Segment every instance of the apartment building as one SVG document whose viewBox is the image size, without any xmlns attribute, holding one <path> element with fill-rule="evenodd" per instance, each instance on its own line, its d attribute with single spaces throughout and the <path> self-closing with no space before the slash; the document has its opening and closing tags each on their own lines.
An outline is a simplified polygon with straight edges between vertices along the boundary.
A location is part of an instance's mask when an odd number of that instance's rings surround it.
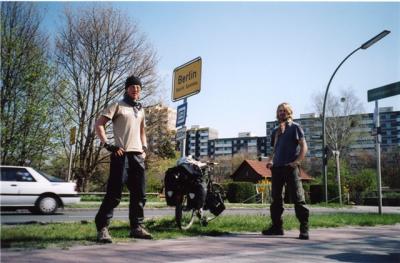
<svg viewBox="0 0 400 263">
<path fill-rule="evenodd" d="M 209 127 L 201 128 L 196 124 L 186 131 L 186 155 L 191 155 L 200 159 L 211 159 L 222 156 L 233 156 L 234 154 L 241 153 L 253 154 L 257 156 L 261 155 L 265 155 L 266 147 L 266 137 L 258 137 L 249 132 L 239 133 L 239 137 L 229 138 L 218 138 L 218 131 Z"/>
<path fill-rule="evenodd" d="M 157 105 L 145 108 L 146 120 L 146 122 L 151 122 L 153 118 L 154 119 L 155 119 L 162 124 L 169 130 L 176 130 L 176 123 L 177 113 L 176 109 L 171 108 L 162 104 L 157 104 Z"/>
<path fill-rule="evenodd" d="M 349 145 L 351 155 L 355 155 L 361 151 L 368 151 L 375 154 L 375 137 L 371 135 L 371 132 L 374 127 L 374 113 L 366 113 L 362 114 L 353 115 L 356 120 L 352 132 L 355 138 L 353 142 Z M 380 108 L 380 114 L 379 112 L 382 138 L 381 146 L 382 152 L 392 147 L 400 147 L 400 111 L 393 111 L 393 107 Z M 299 119 L 293 119 L 300 124 L 304 131 L 308 146 L 308 151 L 307 156 L 312 157 L 322 157 L 322 123 L 320 118 L 313 113 L 308 114 L 301 114 Z M 266 122 L 266 154 L 269 155 L 272 153 L 271 140 L 272 129 L 279 124 L 275 121 Z"/>
<path fill-rule="evenodd" d="M 384 108 L 380 108 L 380 123 L 382 134 L 382 140 L 381 145 L 383 149 L 391 147 L 396 146 L 400 147 L 400 111 L 393 111 L 393 107 L 386 107 Z M 369 114 L 369 119 L 373 118 L 373 114 Z"/>
<path fill-rule="evenodd" d="M 161 138 L 169 137 L 172 143 L 175 145 L 176 121 L 177 114 L 176 110 L 167 106 L 161 104 L 156 105 L 145 109 L 146 122 L 146 132 L 148 145 L 151 151 L 157 152 L 158 143 L 160 142 Z"/>
<path fill-rule="evenodd" d="M 218 131 L 209 127 L 201 128 L 197 125 L 193 125 L 191 128 L 186 131 L 186 155 L 191 155 L 200 159 L 208 157 L 208 151 L 209 153 L 208 145 L 208 141 L 214 139 L 218 138 Z"/>
<path fill-rule="evenodd" d="M 220 138 L 212 140 L 209 140 L 208 147 L 209 145 L 209 152 L 208 154 L 210 158 L 214 158 L 222 156 L 232 156 L 235 154 L 241 153 L 248 154 L 252 154 L 256 156 L 265 155 L 266 153 L 266 136 L 262 137 L 252 136 L 253 134 L 247 132 L 245 133 L 239 133 L 239 137 L 229 138 Z"/>
</svg>

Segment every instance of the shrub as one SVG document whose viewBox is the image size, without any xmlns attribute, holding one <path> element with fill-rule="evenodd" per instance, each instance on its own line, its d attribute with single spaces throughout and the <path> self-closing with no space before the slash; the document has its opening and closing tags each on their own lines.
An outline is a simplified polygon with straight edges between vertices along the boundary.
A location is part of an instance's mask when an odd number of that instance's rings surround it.
<svg viewBox="0 0 400 263">
<path fill-rule="evenodd" d="M 164 159 L 154 154 L 149 154 L 149 155 L 146 159 L 146 192 L 158 192 L 162 189 L 163 185 L 164 176 L 167 169 L 176 165 L 177 157 L 172 159 Z"/>
<path fill-rule="evenodd" d="M 400 192 L 390 191 L 386 192 L 383 192 L 383 196 L 387 198 L 391 198 L 400 199 Z"/>
<path fill-rule="evenodd" d="M 253 203 L 255 202 L 255 198 L 256 192 L 255 186 L 253 183 L 245 182 L 232 182 L 227 185 L 227 198 L 229 202 L 234 203 L 246 202 L 247 203 Z"/>
</svg>

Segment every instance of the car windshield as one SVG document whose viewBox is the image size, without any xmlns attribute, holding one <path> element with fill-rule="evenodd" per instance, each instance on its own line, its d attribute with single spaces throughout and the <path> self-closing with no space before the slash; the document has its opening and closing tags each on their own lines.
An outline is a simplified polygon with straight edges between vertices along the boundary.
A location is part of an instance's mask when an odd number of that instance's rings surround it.
<svg viewBox="0 0 400 263">
<path fill-rule="evenodd" d="M 53 176 L 47 174 L 41 171 L 36 171 L 39 173 L 43 176 L 48 180 L 51 182 L 66 182 L 63 179 Z"/>
</svg>

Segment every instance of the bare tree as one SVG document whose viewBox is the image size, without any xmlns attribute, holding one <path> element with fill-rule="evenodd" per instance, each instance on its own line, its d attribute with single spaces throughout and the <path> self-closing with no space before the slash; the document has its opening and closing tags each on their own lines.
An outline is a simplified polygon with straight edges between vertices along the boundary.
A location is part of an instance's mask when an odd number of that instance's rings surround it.
<svg viewBox="0 0 400 263">
<path fill-rule="evenodd" d="M 360 119 L 359 113 L 363 112 L 363 106 L 359 99 L 354 95 L 354 91 L 350 89 L 340 91 L 339 96 L 332 95 L 328 95 L 326 109 L 326 127 L 327 145 L 330 150 L 335 151 L 340 151 L 342 156 L 347 154 L 350 148 L 351 143 L 360 133 L 356 132 L 354 128 L 359 125 Z M 315 111 L 316 110 L 318 112 L 320 117 L 322 118 L 323 99 L 324 97 L 321 92 L 313 97 Z"/>
<path fill-rule="evenodd" d="M 220 156 L 215 158 L 215 162 L 219 164 L 215 167 L 214 172 L 214 180 L 217 182 L 223 182 L 230 179 L 230 177 L 240 166 L 245 160 L 255 160 L 258 156 L 254 153 L 249 153 L 246 151 L 239 151 L 239 152 L 235 154 L 232 156 Z"/>
<path fill-rule="evenodd" d="M 56 51 L 57 61 L 62 69 L 68 84 L 69 96 L 64 98 L 64 102 L 71 110 L 70 117 L 78 128 L 78 132 L 74 163 L 75 171 L 74 175 L 82 191 L 87 191 L 88 183 L 96 167 L 102 160 L 100 150 L 95 143 L 94 122 L 103 108 L 123 93 L 124 89 L 123 84 L 127 76 L 132 74 L 139 77 L 143 81 L 142 99 L 144 103 L 151 98 L 157 88 L 158 78 L 155 71 L 157 61 L 155 52 L 146 39 L 140 32 L 136 24 L 130 23 L 126 16 L 112 8 L 95 6 L 90 8 L 78 11 L 65 10 L 65 26 L 58 35 L 56 41 Z"/>
<path fill-rule="evenodd" d="M 213 180 L 216 182 L 221 183 L 225 181 L 230 179 L 230 175 L 233 173 L 232 170 L 232 157 L 230 156 L 218 156 L 220 157 L 216 157 L 214 161 L 219 164 L 215 166 L 214 171 Z"/>
</svg>

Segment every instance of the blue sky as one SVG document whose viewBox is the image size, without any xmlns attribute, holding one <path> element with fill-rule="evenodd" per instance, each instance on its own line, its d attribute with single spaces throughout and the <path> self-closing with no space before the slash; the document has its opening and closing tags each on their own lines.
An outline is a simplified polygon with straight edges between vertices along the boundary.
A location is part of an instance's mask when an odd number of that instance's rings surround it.
<svg viewBox="0 0 400 263">
<path fill-rule="evenodd" d="M 128 18 L 134 20 L 156 50 L 159 57 L 158 71 L 163 80 L 162 87 L 165 91 L 165 102 L 175 108 L 183 102 L 171 102 L 172 71 L 177 67 L 199 56 L 202 56 L 202 87 L 200 93 L 188 98 L 188 111 L 187 126 L 196 124 L 217 129 L 220 137 L 236 137 L 240 131 L 250 131 L 259 136 L 265 136 L 265 122 L 274 120 L 276 107 L 280 103 L 286 101 L 293 106 L 297 118 L 302 113 L 313 112 L 312 96 L 318 92 L 324 92 L 330 77 L 337 66 L 349 53 L 371 38 L 385 29 L 390 30 L 390 34 L 367 50 L 361 50 L 354 54 L 339 70 L 332 82 L 329 93 L 336 94 L 343 89 L 354 89 L 356 95 L 363 103 L 366 112 L 373 112 L 374 102 L 367 102 L 367 90 L 383 86 L 400 80 L 400 2 L 260 2 L 109 2 L 108 4 L 126 13 Z M 61 24 L 61 11 L 67 2 L 42 2 L 39 6 L 46 9 L 44 28 L 52 35 Z M 395 110 L 400 110 L 400 95 L 378 101 L 381 107 L 393 106 Z M 68 4 L 73 7 L 94 4 L 74 2 Z"/>
</svg>

